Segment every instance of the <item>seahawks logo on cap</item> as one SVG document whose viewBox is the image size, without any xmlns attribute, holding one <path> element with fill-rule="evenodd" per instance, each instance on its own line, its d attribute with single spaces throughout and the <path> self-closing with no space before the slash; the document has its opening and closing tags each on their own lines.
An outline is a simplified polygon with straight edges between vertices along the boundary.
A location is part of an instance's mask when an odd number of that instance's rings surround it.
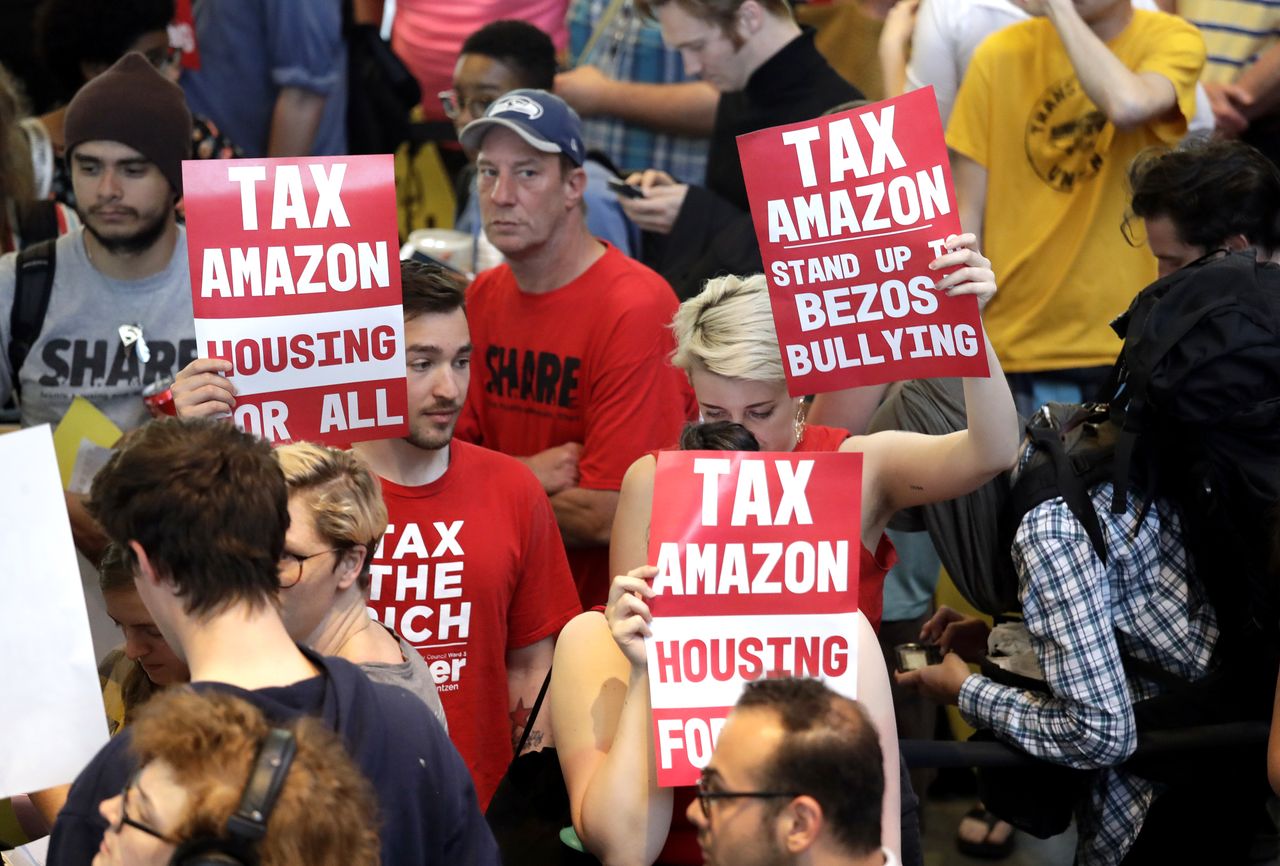
<svg viewBox="0 0 1280 866">
<path fill-rule="evenodd" d="M 488 115 L 493 116 L 506 112 L 515 112 L 525 115 L 531 120 L 535 120 L 543 114 L 542 106 L 527 96 L 517 94 L 502 97 L 493 104 Z"/>
</svg>

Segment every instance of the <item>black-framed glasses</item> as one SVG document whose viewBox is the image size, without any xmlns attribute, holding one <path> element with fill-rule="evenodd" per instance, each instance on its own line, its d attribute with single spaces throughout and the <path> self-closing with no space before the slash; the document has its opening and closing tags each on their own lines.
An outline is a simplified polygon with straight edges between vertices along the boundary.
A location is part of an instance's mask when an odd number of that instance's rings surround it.
<svg viewBox="0 0 1280 866">
<path fill-rule="evenodd" d="M 329 553 L 337 552 L 346 549 L 342 547 L 335 547 L 304 556 L 285 551 L 278 562 L 278 576 L 280 588 L 288 588 L 298 583 L 301 579 L 304 563 L 313 558 Z"/>
<path fill-rule="evenodd" d="M 709 782 L 705 777 L 699 779 L 697 785 L 697 798 L 704 817 L 711 822 L 711 806 L 714 800 L 731 799 L 742 799 L 747 798 L 756 799 L 794 798 L 801 795 L 795 792 L 767 791 L 721 791 L 709 789 Z"/>
<path fill-rule="evenodd" d="M 129 793 L 135 787 L 143 769 L 139 767 L 128 779 L 120 795 L 121 801 L 120 805 L 119 816 L 115 822 L 110 825 L 110 831 L 118 833 L 125 824 L 173 846 L 179 843 L 159 831 L 133 818 L 128 816 Z"/>
<path fill-rule="evenodd" d="M 445 115 L 450 119 L 456 119 L 465 107 L 472 118 L 483 117 L 490 105 L 495 101 L 497 97 L 475 97 L 465 100 L 461 99 L 456 90 L 450 89 L 437 93 Z"/>
</svg>

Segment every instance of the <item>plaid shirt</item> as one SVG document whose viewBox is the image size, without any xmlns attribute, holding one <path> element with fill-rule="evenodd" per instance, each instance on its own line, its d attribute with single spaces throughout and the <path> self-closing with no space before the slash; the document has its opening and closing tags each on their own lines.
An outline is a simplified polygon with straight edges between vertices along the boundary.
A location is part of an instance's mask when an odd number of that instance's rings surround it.
<svg viewBox="0 0 1280 866">
<path fill-rule="evenodd" d="M 625 0 L 594 44 L 589 58 L 580 56 L 610 0 L 573 0 L 567 18 L 570 40 L 570 54 L 574 66 L 592 64 L 613 79 L 644 83 L 676 83 L 689 80 L 685 75 L 679 53 L 665 48 L 657 23 L 643 19 L 630 0 Z M 681 182 L 700 185 L 704 182 L 708 140 L 656 133 L 649 129 L 606 118 L 584 120 L 584 137 L 587 148 L 605 153 L 618 169 L 624 172 L 649 168 L 663 169 Z"/>
<path fill-rule="evenodd" d="M 958 702 L 961 713 L 973 726 L 987 728 L 1035 756 L 1077 768 L 1109 768 L 1128 758 L 1136 747 L 1137 735 L 1132 705 L 1161 691 L 1156 684 L 1126 677 L 1121 652 L 1152 663 L 1183 678 L 1194 680 L 1208 672 L 1218 630 L 1215 616 L 1191 571 L 1176 511 L 1158 499 L 1139 522 L 1141 498 L 1131 493 L 1125 515 L 1110 514 L 1112 484 L 1102 483 L 1090 492 L 1107 542 L 1109 563 L 1104 566 L 1095 554 L 1085 531 L 1060 497 L 1037 506 L 1025 515 L 1012 545 L 1025 622 L 1051 694 L 1027 692 L 975 675 L 963 682 Z M 1100 772 L 1087 802 L 1077 810 L 1077 864 L 1119 864 L 1136 838 L 1156 792 L 1151 783 L 1118 769 Z"/>
</svg>

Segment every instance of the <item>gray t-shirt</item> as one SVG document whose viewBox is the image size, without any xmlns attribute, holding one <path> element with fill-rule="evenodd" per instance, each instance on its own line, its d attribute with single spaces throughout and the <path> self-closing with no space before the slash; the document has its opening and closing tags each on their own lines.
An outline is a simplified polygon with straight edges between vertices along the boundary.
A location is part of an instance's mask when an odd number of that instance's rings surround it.
<svg viewBox="0 0 1280 866">
<path fill-rule="evenodd" d="M 358 665 L 370 680 L 395 686 L 405 689 L 421 699 L 436 717 L 447 732 L 448 725 L 435 682 L 428 667 L 417 650 L 396 633 L 391 632 L 398 642 L 404 661 L 398 664 L 376 663 L 369 663 Z"/>
<path fill-rule="evenodd" d="M 141 280 L 116 280 L 103 275 L 91 265 L 84 246 L 83 229 L 70 232 L 57 240 L 55 274 L 48 309 L 41 332 L 19 372 L 23 426 L 59 422 L 77 395 L 89 400 L 123 430 L 137 428 L 149 417 L 140 395 L 144 387 L 158 379 L 174 375 L 197 356 L 185 229 L 180 226 L 172 257 L 163 271 Z M 12 389 L 12 372 L 9 368 L 10 317 L 14 298 L 16 253 L 0 257 L 0 403 L 6 401 Z M 127 346 L 121 326 L 138 327 L 150 353 L 145 364 L 141 359 L 136 341 Z"/>
</svg>

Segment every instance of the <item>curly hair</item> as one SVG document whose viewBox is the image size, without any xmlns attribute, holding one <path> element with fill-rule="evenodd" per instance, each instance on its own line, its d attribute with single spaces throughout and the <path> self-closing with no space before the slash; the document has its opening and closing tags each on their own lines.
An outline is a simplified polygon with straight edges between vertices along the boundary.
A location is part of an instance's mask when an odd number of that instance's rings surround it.
<svg viewBox="0 0 1280 866">
<path fill-rule="evenodd" d="M 257 707 L 238 697 L 214 690 L 197 692 L 188 686 L 171 687 L 152 699 L 140 712 L 132 730 L 131 746 L 141 765 L 160 760 L 171 768 L 175 781 L 187 791 L 188 810 L 169 835 L 181 843 L 197 837 L 224 837 L 229 816 L 237 809 L 259 748 L 273 727 Z M 256 844 L 259 866 L 376 866 L 380 860 L 376 799 L 371 785 L 350 758 L 339 739 L 317 719 L 302 716 L 281 726 L 294 733 L 297 749 L 279 796 L 266 822 L 266 835 Z"/>
</svg>

